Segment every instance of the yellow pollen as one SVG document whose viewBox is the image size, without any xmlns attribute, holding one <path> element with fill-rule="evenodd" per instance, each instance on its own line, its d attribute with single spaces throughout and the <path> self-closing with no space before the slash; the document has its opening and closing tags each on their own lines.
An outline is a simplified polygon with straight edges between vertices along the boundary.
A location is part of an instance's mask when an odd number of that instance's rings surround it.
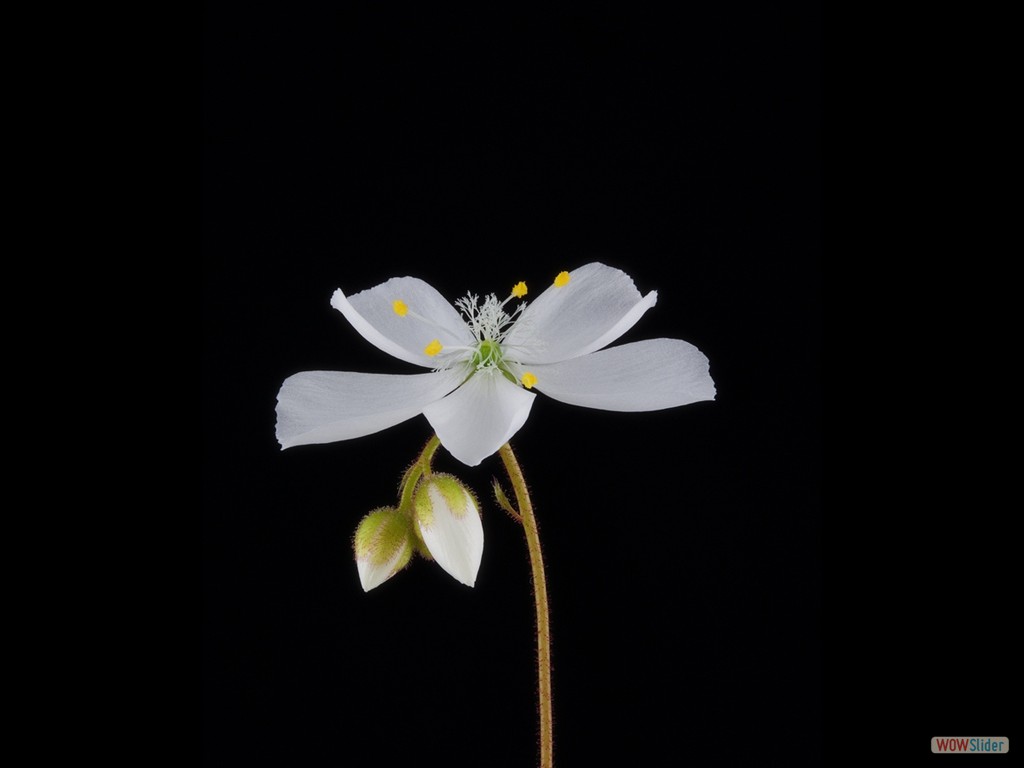
<svg viewBox="0 0 1024 768">
<path fill-rule="evenodd" d="M 528 291 L 527 286 L 525 282 L 521 281 L 515 285 L 512 290 L 512 295 L 517 298 L 521 298 L 526 295 Z"/>
<path fill-rule="evenodd" d="M 569 283 L 571 278 L 570 274 L 566 271 L 561 271 L 556 277 L 554 281 L 554 286 L 559 288 L 563 287 Z"/>
<path fill-rule="evenodd" d="M 424 349 L 424 354 L 431 357 L 436 356 L 444 348 L 438 339 L 433 339 Z"/>
<path fill-rule="evenodd" d="M 408 312 L 408 308 L 406 304 L 401 300 L 395 300 L 392 305 L 394 311 L 396 315 L 402 317 L 406 316 Z"/>
<path fill-rule="evenodd" d="M 521 381 L 523 385 L 526 389 L 532 389 L 537 382 L 537 377 L 533 374 L 529 372 L 524 372 L 522 376 Z"/>
</svg>

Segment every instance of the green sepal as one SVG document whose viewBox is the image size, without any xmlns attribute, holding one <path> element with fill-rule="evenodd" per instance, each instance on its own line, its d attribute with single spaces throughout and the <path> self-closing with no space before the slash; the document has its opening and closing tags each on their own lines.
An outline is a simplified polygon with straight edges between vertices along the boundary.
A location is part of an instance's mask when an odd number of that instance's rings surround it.
<svg viewBox="0 0 1024 768">
<path fill-rule="evenodd" d="M 412 541 L 415 552 L 430 562 L 434 559 L 421 535 L 418 525 L 412 524 Z M 412 520 L 412 516 L 410 513 L 410 520 Z"/>
<path fill-rule="evenodd" d="M 405 567 L 411 558 L 415 537 L 411 520 L 393 507 L 382 507 L 372 511 L 362 519 L 356 530 L 353 542 L 353 548 L 357 559 L 367 559 L 374 563 L 380 564 L 390 561 L 397 553 L 401 552 L 394 566 L 395 573 Z"/>
</svg>

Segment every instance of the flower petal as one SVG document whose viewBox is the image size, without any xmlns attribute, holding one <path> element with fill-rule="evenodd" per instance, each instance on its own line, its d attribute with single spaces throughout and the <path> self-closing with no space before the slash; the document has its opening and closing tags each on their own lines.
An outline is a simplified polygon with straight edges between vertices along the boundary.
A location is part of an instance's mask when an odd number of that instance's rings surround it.
<svg viewBox="0 0 1024 768">
<path fill-rule="evenodd" d="M 612 411 L 646 411 L 663 409 L 715 398 L 715 385 L 709 373 L 709 360 L 697 347 L 682 340 L 668 339 L 653 339 L 627 344 L 555 364 L 530 366 L 529 370 L 536 378 L 535 388 L 555 399 L 571 404 Z"/>
<path fill-rule="evenodd" d="M 449 498 L 437 485 L 429 484 L 423 491 L 428 498 L 417 502 L 416 524 L 431 555 L 440 567 L 461 583 L 473 587 L 482 561 L 484 534 L 479 512 L 472 495 L 462 488 L 455 488 L 458 498 Z M 423 515 L 424 500 L 430 512 Z"/>
<path fill-rule="evenodd" d="M 356 558 L 356 564 L 361 586 L 365 592 L 372 590 L 398 573 L 408 560 L 408 556 L 412 548 L 406 548 L 392 553 L 387 560 L 373 560 L 369 558 Z"/>
<path fill-rule="evenodd" d="M 430 368 L 438 367 L 439 359 L 423 351 L 436 339 L 442 347 L 467 346 L 476 339 L 454 306 L 429 284 L 414 277 L 400 277 L 391 279 L 380 285 L 348 297 L 338 288 L 332 297 L 331 304 L 342 313 L 362 336 L 382 350 L 398 358 L 414 364 Z M 399 315 L 395 309 L 395 301 L 401 302 L 404 315 Z"/>
<path fill-rule="evenodd" d="M 646 311 L 656 303 L 657 293 L 653 291 L 642 297 L 630 277 L 620 270 L 598 263 L 590 263 L 569 273 L 569 281 L 561 286 L 551 285 L 527 307 L 505 338 L 503 347 L 510 358 L 525 364 L 552 363 L 581 356 L 607 346 L 632 327 Z"/>
<path fill-rule="evenodd" d="M 462 376 L 450 371 L 408 375 L 393 375 L 322 371 L 310 371 L 296 374 L 285 380 L 278 395 L 277 410 L 277 438 L 283 448 L 306 444 L 326 443 L 359 437 L 379 431 L 418 415 L 429 404 L 438 401 L 457 386 Z"/>
<path fill-rule="evenodd" d="M 444 447 L 458 460 L 470 466 L 478 465 L 481 461 L 494 453 L 517 432 L 526 420 L 535 396 L 508 380 L 496 368 L 485 368 L 475 373 L 460 387 L 445 398 L 426 407 L 424 413 Z"/>
</svg>

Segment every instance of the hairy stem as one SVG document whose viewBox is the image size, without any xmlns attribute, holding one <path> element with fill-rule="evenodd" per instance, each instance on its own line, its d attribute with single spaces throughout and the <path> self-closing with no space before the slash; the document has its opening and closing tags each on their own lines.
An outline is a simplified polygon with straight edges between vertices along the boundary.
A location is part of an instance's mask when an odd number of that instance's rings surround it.
<svg viewBox="0 0 1024 768">
<path fill-rule="evenodd" d="M 553 768 L 553 734 L 550 627 L 546 582 L 539 535 L 530 498 L 522 471 L 509 443 L 505 443 L 499 451 L 515 493 L 528 547 L 531 566 L 536 610 L 540 733 L 540 768 Z"/>
<path fill-rule="evenodd" d="M 402 478 L 399 508 L 406 511 L 411 508 L 413 492 L 420 477 L 424 474 L 430 475 L 432 457 L 440 443 L 435 434 L 427 443 L 421 453 Z"/>
</svg>

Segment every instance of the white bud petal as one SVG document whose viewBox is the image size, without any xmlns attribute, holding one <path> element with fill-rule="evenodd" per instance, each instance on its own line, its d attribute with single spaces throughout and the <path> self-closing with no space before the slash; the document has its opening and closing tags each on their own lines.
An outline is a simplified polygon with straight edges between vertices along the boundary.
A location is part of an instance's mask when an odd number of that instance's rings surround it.
<svg viewBox="0 0 1024 768">
<path fill-rule="evenodd" d="M 477 505 L 473 495 L 456 479 L 447 475 L 435 474 L 422 482 L 416 497 L 416 523 L 424 543 L 437 563 L 460 583 L 473 587 L 483 558 L 483 529 Z"/>
<path fill-rule="evenodd" d="M 408 561 L 412 548 L 407 546 L 403 549 L 397 550 L 391 558 L 383 561 L 376 561 L 369 558 L 357 558 L 357 568 L 362 588 L 367 592 L 383 583 L 401 570 Z"/>
</svg>

